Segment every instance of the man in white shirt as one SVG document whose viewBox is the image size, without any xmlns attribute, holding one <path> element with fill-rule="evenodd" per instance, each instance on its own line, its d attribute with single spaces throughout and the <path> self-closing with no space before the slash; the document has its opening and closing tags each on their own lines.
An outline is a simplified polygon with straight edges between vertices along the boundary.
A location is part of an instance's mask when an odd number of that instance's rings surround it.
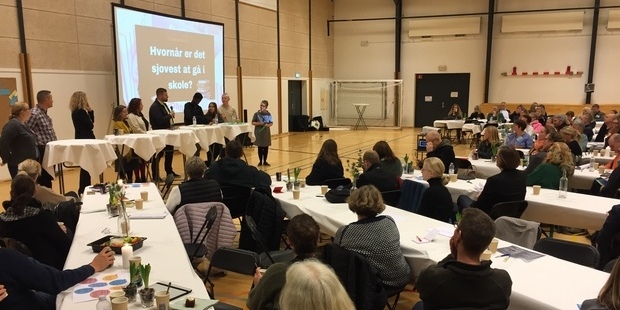
<svg viewBox="0 0 620 310">
<path fill-rule="evenodd" d="M 499 112 L 504 116 L 504 120 L 508 121 L 506 122 L 510 121 L 510 117 L 509 116 L 510 112 L 506 107 L 506 102 L 501 102 Z"/>
<path fill-rule="evenodd" d="M 224 93 L 221 98 L 222 100 L 222 104 L 218 109 L 218 111 L 222 116 L 225 122 L 235 122 L 239 120 L 236 110 L 231 106 L 229 104 L 230 98 L 228 94 Z"/>
</svg>

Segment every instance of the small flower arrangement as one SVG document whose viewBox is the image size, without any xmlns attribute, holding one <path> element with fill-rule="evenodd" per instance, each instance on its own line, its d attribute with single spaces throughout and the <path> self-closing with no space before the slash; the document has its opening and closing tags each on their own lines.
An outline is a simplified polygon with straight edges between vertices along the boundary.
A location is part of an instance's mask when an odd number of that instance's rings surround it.
<svg viewBox="0 0 620 310">
<path fill-rule="evenodd" d="M 116 205 L 123 204 L 123 198 L 125 198 L 125 190 L 123 182 L 123 180 L 118 180 L 117 183 L 113 183 L 109 185 L 109 204 L 112 205 Z"/>
<path fill-rule="evenodd" d="M 350 173 L 351 177 L 356 181 L 359 177 L 361 173 L 360 171 L 363 171 L 364 165 L 363 166 L 362 154 L 361 150 L 362 149 L 358 150 L 358 156 L 356 160 L 352 161 L 351 161 L 347 159 L 347 167 L 346 171 Z"/>
<path fill-rule="evenodd" d="M 409 161 L 408 153 L 407 155 L 406 153 L 403 159 L 404 161 L 404 169 L 405 173 L 411 173 L 413 169 L 413 161 Z"/>
</svg>

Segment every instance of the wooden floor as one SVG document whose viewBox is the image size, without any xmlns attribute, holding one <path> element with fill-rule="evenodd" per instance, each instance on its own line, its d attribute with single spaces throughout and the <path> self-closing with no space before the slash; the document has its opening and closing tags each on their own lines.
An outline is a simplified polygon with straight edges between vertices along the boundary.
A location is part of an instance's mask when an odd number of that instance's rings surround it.
<svg viewBox="0 0 620 310">
<path fill-rule="evenodd" d="M 411 158 L 415 158 L 416 136 L 419 130 L 410 128 L 401 130 L 389 129 L 373 129 L 365 131 L 340 130 L 336 129 L 324 132 L 290 133 L 272 137 L 272 145 L 269 150 L 268 161 L 271 165 L 270 167 L 262 167 L 261 169 L 273 176 L 277 171 L 286 174 L 287 168 L 302 167 L 301 177 L 305 177 L 309 173 L 323 142 L 328 139 L 334 139 L 337 143 L 340 157 L 346 166 L 346 159 L 353 160 L 357 158 L 358 150 L 365 151 L 370 149 L 379 140 L 387 141 L 397 156 L 401 159 L 406 153 Z M 243 307 L 250 288 L 252 277 L 229 273 L 226 277 L 213 279 L 216 286 L 216 298 L 228 303 Z M 409 285 L 401 295 L 397 309 L 410 309 L 419 299 L 417 294 Z M 68 191 L 77 189 L 79 174 L 78 170 L 66 171 L 65 187 Z M 254 165 L 258 163 L 257 148 L 246 148 L 245 153 L 250 164 Z M 9 200 L 10 182 L 0 182 L 0 200 Z M 466 156 L 470 153 L 469 143 L 463 143 L 455 146 L 456 156 Z M 173 164 L 174 170 L 178 173 L 183 173 L 182 156 L 176 153 Z M 589 242 L 584 237 L 576 236 L 564 236 L 556 233 L 556 237 L 579 242 Z M 116 175 L 111 167 L 104 172 L 104 181 L 115 181 Z M 58 190 L 58 185 L 55 181 L 53 189 Z M 348 178 L 348 173 L 344 173 Z"/>
</svg>

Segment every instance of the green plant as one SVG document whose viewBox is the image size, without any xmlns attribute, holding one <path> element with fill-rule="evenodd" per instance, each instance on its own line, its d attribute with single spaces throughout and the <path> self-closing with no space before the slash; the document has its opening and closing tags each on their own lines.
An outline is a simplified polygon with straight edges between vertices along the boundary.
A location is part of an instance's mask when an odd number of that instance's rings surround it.
<svg viewBox="0 0 620 310">
<path fill-rule="evenodd" d="M 141 272 L 140 269 L 140 265 L 132 263 L 130 263 L 130 268 L 129 266 L 130 274 L 130 283 L 136 283 L 138 280 L 138 275 L 139 277 Z"/>
<path fill-rule="evenodd" d="M 296 167 L 293 169 L 294 179 L 296 183 L 298 180 L 299 174 L 300 176 L 301 169 L 300 167 Z"/>
<path fill-rule="evenodd" d="M 151 269 L 151 265 L 149 264 L 145 265 L 141 264 L 139 268 L 140 268 L 140 273 L 144 284 L 144 288 L 147 289 L 149 288 L 149 277 Z"/>
<path fill-rule="evenodd" d="M 498 152 L 498 150 L 501 145 L 501 143 L 497 143 L 493 145 L 492 145 L 491 149 L 493 157 L 494 156 L 496 156 Z"/>
<path fill-rule="evenodd" d="M 358 152 L 358 156 L 356 160 L 354 161 L 347 160 L 347 167 L 346 171 L 348 171 L 353 179 L 355 180 L 359 178 L 360 174 L 360 170 L 364 171 L 363 170 L 364 167 L 362 157 L 361 148 Z"/>
<path fill-rule="evenodd" d="M 411 172 L 411 170 L 413 166 L 413 161 L 409 161 L 408 153 L 407 155 L 406 153 L 403 159 L 404 161 L 404 166 L 407 173 Z"/>
<path fill-rule="evenodd" d="M 122 180 L 119 180 L 115 183 L 111 183 L 109 186 L 109 204 L 112 205 L 117 205 L 121 203 L 123 203 L 123 198 L 125 198 L 125 192 L 124 185 Z"/>
</svg>

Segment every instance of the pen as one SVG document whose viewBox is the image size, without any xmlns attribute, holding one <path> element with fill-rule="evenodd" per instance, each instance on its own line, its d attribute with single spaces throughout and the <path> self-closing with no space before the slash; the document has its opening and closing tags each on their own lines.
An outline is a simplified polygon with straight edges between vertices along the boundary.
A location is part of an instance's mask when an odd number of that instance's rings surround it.
<svg viewBox="0 0 620 310">
<path fill-rule="evenodd" d="M 502 254 L 504 255 L 496 256 L 496 258 L 507 257 L 508 256 L 509 258 L 510 254 Z"/>
<path fill-rule="evenodd" d="M 420 242 L 422 242 L 421 238 L 418 236 L 416 236 L 417 240 Z"/>
</svg>

